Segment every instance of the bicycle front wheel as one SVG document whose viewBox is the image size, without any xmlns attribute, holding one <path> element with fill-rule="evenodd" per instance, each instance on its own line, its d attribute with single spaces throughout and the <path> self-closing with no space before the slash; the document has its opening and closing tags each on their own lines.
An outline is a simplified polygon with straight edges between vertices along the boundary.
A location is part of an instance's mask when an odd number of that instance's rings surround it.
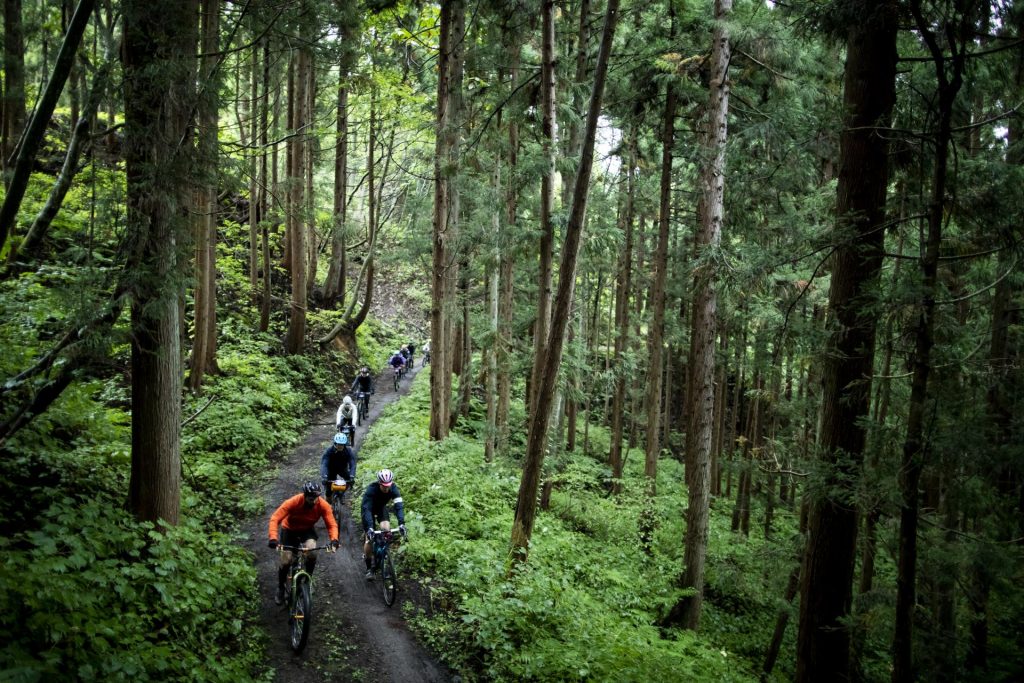
<svg viewBox="0 0 1024 683">
<path fill-rule="evenodd" d="M 397 392 L 399 389 L 400 375 L 396 372 L 394 375 L 394 390 Z"/>
<path fill-rule="evenodd" d="M 384 557 L 381 567 L 382 588 L 385 605 L 389 607 L 394 604 L 397 591 L 397 578 L 392 559 L 391 554 L 387 553 Z"/>
<path fill-rule="evenodd" d="M 300 653 L 306 646 L 311 626 L 311 592 L 308 576 L 300 576 L 296 581 L 296 592 L 289 618 L 290 640 L 292 649 L 296 653 Z"/>
<path fill-rule="evenodd" d="M 342 513 L 343 507 L 342 496 L 335 492 L 332 496 L 332 511 L 340 532 L 342 525 Z"/>
</svg>

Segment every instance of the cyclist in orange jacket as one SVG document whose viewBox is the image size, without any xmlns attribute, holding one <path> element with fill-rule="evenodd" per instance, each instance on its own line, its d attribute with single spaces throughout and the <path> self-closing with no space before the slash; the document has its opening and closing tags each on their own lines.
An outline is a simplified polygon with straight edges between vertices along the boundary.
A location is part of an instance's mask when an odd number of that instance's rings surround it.
<svg viewBox="0 0 1024 683">
<path fill-rule="evenodd" d="M 302 493 L 289 498 L 280 505 L 270 518 L 268 547 L 275 550 L 279 544 L 278 537 L 278 528 L 280 524 L 280 546 L 315 548 L 317 543 L 317 536 L 314 526 L 321 517 L 327 526 L 332 553 L 339 545 L 339 530 L 330 506 L 321 496 L 323 489 L 319 482 L 311 481 L 304 484 Z M 278 586 L 275 598 L 276 604 L 282 604 L 285 592 L 285 582 L 291 559 L 291 552 L 283 551 L 278 573 Z M 316 563 L 316 553 L 309 553 L 305 570 L 312 573 Z"/>
</svg>

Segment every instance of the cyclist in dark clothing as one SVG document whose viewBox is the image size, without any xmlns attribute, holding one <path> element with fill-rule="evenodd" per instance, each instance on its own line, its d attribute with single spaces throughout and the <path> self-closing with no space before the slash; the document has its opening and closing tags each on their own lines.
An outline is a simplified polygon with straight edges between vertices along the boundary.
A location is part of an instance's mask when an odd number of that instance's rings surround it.
<svg viewBox="0 0 1024 683">
<path fill-rule="evenodd" d="M 351 482 L 355 480 L 356 460 L 355 455 L 349 443 L 350 438 L 348 432 L 339 432 L 334 437 L 333 443 L 325 451 L 322 455 L 320 463 L 320 474 L 325 490 L 329 490 L 329 483 L 339 477 Z"/>
<path fill-rule="evenodd" d="M 358 392 L 364 392 L 368 394 L 373 393 L 373 378 L 368 367 L 364 366 L 354 380 L 351 387 L 350 394 L 358 394 Z"/>
<path fill-rule="evenodd" d="M 366 539 L 364 543 L 364 559 L 366 566 L 366 578 L 372 578 L 372 553 L 371 548 L 372 532 L 375 528 L 375 524 L 379 522 L 381 530 L 390 530 L 390 520 L 387 507 L 388 503 L 393 503 L 395 512 L 399 523 L 399 529 L 403 536 L 406 536 L 404 510 L 404 504 L 398 488 L 394 483 L 394 475 L 389 469 L 382 469 L 377 474 L 376 480 L 367 487 L 363 495 L 361 508 L 362 520 Z"/>
</svg>

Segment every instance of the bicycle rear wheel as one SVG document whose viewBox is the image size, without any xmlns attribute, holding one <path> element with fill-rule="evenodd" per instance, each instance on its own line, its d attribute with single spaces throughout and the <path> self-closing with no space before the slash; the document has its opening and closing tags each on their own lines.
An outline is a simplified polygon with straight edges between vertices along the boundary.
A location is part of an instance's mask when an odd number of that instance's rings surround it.
<svg viewBox="0 0 1024 683">
<path fill-rule="evenodd" d="M 306 647 L 311 625 L 311 592 L 308 577 L 303 575 L 296 580 L 296 593 L 289 617 L 290 643 L 294 652 L 299 653 Z"/>
<path fill-rule="evenodd" d="M 385 605 L 390 607 L 394 604 L 397 591 L 397 578 L 391 556 L 390 552 L 385 554 L 381 567 L 382 588 Z"/>
</svg>

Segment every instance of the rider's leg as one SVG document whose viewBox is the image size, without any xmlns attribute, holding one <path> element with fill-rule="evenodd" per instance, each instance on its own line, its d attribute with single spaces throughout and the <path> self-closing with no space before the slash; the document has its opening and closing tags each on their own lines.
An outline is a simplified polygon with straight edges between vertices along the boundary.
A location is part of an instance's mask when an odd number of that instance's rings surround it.
<svg viewBox="0 0 1024 683">
<path fill-rule="evenodd" d="M 311 552 L 306 555 L 306 572 L 312 573 L 316 565 L 317 557 L 315 552 Z M 301 546 L 307 549 L 311 549 L 316 547 L 316 538 L 309 538 Z"/>
</svg>

